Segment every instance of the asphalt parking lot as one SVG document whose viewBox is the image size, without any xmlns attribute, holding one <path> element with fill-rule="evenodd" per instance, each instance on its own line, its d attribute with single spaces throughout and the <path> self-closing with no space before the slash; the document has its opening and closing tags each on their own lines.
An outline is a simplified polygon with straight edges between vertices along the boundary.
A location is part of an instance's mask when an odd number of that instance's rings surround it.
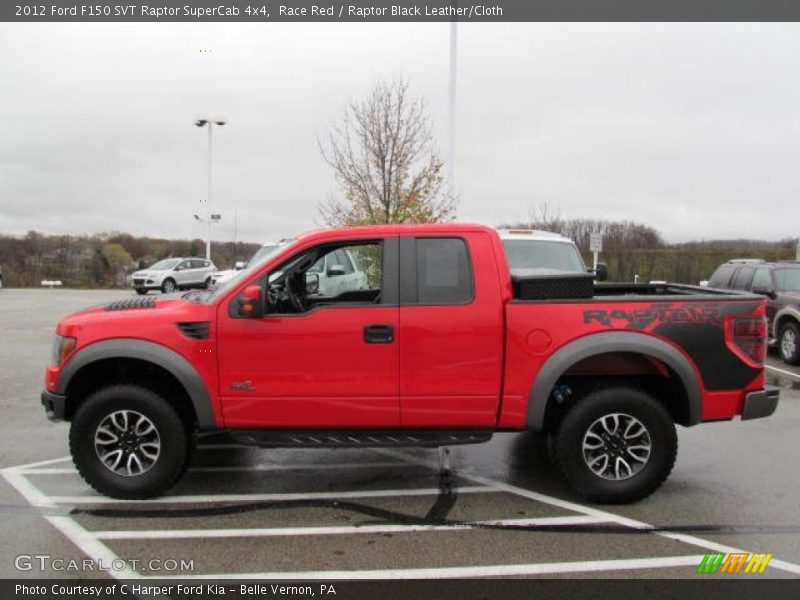
<svg viewBox="0 0 800 600">
<path fill-rule="evenodd" d="M 549 467 L 544 440 L 529 434 L 500 434 L 487 444 L 452 448 L 447 457 L 433 450 L 257 450 L 209 440 L 198 452 L 186 477 L 165 498 L 144 502 L 121 502 L 98 496 L 77 477 L 67 453 L 67 425 L 47 422 L 38 399 L 55 323 L 62 316 L 80 308 L 131 295 L 118 291 L 22 290 L 0 290 L 0 437 L 1 488 L 0 567 L 1 577 L 152 577 L 175 576 L 331 579 L 510 576 L 577 577 L 701 577 L 695 571 L 705 552 L 761 552 L 775 554 L 762 578 L 800 576 L 800 482 L 796 440 L 800 421 L 800 370 L 770 358 L 769 380 L 783 387 L 778 413 L 766 420 L 709 424 L 679 431 L 680 451 L 672 476 L 656 494 L 634 505 L 609 507 L 584 504 L 569 493 Z M 123 558 L 126 568 L 111 571 L 56 570 L 50 563 L 18 571 L 19 556 L 41 554 L 64 560 L 89 558 L 107 565 Z"/>
</svg>

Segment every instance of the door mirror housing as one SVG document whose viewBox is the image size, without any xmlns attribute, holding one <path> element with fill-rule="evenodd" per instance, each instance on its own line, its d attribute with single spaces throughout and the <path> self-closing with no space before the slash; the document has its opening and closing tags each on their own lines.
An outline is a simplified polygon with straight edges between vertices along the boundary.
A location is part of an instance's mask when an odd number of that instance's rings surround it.
<svg viewBox="0 0 800 600">
<path fill-rule="evenodd" d="M 752 290 L 753 293 L 760 295 L 766 296 L 773 300 L 778 296 L 775 290 L 766 286 L 755 286 Z"/>
<path fill-rule="evenodd" d="M 238 305 L 238 313 L 240 317 L 259 318 L 264 317 L 264 305 L 262 289 L 260 285 L 248 285 L 237 299 Z"/>
<path fill-rule="evenodd" d="M 596 269 L 594 271 L 596 281 L 607 281 L 608 277 L 608 268 L 606 263 L 599 262 Z"/>
<path fill-rule="evenodd" d="M 335 264 L 328 267 L 326 274 L 329 278 L 330 277 L 345 275 L 346 271 L 344 265 Z"/>
<path fill-rule="evenodd" d="M 240 270 L 244 269 L 245 265 L 246 264 L 242 261 L 237 261 L 234 266 L 235 270 Z"/>
</svg>

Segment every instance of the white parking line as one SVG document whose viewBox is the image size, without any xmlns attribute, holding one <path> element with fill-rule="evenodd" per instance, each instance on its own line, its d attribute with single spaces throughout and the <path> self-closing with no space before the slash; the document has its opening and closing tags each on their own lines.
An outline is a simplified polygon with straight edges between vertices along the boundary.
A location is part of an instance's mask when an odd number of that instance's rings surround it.
<svg viewBox="0 0 800 600">
<path fill-rule="evenodd" d="M 238 573 L 219 573 L 187 576 L 191 578 L 206 579 L 219 579 L 334 580 L 349 579 L 360 580 L 383 579 L 418 579 L 484 577 L 502 577 L 567 573 L 626 570 L 678 567 L 697 567 L 704 555 L 668 556 L 667 557 L 589 561 L 541 563 L 528 564 L 404 569 L 341 571 L 317 571 Z M 178 579 L 188 577 L 179 575 Z"/>
<path fill-rule="evenodd" d="M 371 497 L 436 496 L 441 491 L 437 488 L 415 488 L 404 489 L 322 492 L 281 493 L 199 495 L 169 496 L 146 500 L 128 500 L 108 498 L 99 496 L 48 496 L 49 500 L 56 504 L 88 504 L 95 505 L 118 504 L 206 504 L 212 502 L 239 502 L 282 501 L 330 499 L 367 498 Z M 460 494 L 479 493 L 491 493 L 501 491 L 492 487 L 480 485 L 454 488 L 453 491 Z"/>
<path fill-rule="evenodd" d="M 640 530 L 654 529 L 653 525 L 590 507 L 548 496 L 489 478 L 473 474 L 467 471 L 459 471 L 458 476 L 462 479 L 493 487 L 496 489 L 562 508 L 592 516 Z M 747 552 L 746 550 L 721 544 L 691 535 L 661 531 L 652 531 L 654 535 L 682 542 L 716 552 L 735 553 Z M 411 462 L 422 465 L 426 464 L 431 468 L 439 468 L 434 462 L 410 456 L 398 451 L 392 450 L 380 449 L 375 451 L 385 455 L 401 459 L 404 457 Z M 800 575 L 800 565 L 778 559 L 774 559 L 769 562 L 770 567 Z"/>
<path fill-rule="evenodd" d="M 119 579 L 140 578 L 139 574 L 129 568 L 125 562 L 120 561 L 120 557 L 95 537 L 93 533 L 84 528 L 70 517 L 62 516 L 43 515 L 44 519 L 52 525 L 85 555 L 96 563 L 101 563 L 105 565 L 120 565 L 121 568 L 109 571 L 112 576 Z M 54 501 L 28 481 L 24 474 L 24 469 L 33 466 L 58 462 L 64 459 L 58 459 L 51 461 L 46 461 L 20 467 L 13 467 L 0 470 L 0 474 L 32 505 L 41 508 L 56 508 Z"/>
<path fill-rule="evenodd" d="M 93 532 L 97 538 L 108 540 L 169 539 L 193 539 L 260 537 L 305 536 L 419 532 L 428 531 L 447 531 L 476 529 L 485 526 L 503 526 L 512 527 L 570 525 L 599 523 L 604 521 L 594 517 L 579 515 L 575 516 L 480 521 L 448 525 L 430 525 L 422 524 L 406 525 L 384 524 L 379 525 L 300 527 L 288 528 L 236 528 L 216 529 L 160 530 L 114 530 Z"/>
<path fill-rule="evenodd" d="M 269 471 L 285 471 L 319 469 L 345 469 L 368 468 L 408 468 L 416 465 L 406 462 L 374 462 L 370 463 L 329 463 L 325 464 L 317 463 L 294 464 L 290 465 L 266 464 L 231 466 L 217 466 L 188 468 L 188 472 L 228 472 Z M 35 468 L 23 470 L 26 475 L 52 475 L 77 474 L 77 470 L 73 466 L 63 468 Z"/>
<path fill-rule="evenodd" d="M 794 373 L 790 371 L 779 368 L 769 365 L 765 365 L 765 368 L 769 369 L 773 371 L 799 379 L 800 379 L 800 374 Z"/>
</svg>

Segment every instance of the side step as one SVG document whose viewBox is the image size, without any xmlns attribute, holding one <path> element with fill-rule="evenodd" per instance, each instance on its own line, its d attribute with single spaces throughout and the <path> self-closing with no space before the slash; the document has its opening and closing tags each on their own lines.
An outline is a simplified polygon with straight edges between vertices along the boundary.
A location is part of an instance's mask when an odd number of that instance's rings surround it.
<svg viewBox="0 0 800 600">
<path fill-rule="evenodd" d="M 465 444 L 483 443 L 490 440 L 493 434 L 492 430 L 414 430 L 402 429 L 398 430 L 383 429 L 379 430 L 229 430 L 230 439 L 236 443 L 264 447 L 298 447 L 309 448 L 352 447 L 435 447 Z"/>
</svg>

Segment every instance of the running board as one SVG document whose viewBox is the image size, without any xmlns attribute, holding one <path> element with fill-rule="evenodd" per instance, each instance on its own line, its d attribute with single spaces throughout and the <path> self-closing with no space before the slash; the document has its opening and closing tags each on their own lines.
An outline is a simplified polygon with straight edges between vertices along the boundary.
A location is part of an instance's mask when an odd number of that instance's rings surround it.
<svg viewBox="0 0 800 600">
<path fill-rule="evenodd" d="M 229 430 L 230 439 L 237 443 L 262 447 L 316 447 L 320 448 L 341 447 L 435 447 L 465 444 L 483 443 L 490 440 L 493 434 L 492 430 L 394 430 L 383 429 L 379 430 Z"/>
</svg>

